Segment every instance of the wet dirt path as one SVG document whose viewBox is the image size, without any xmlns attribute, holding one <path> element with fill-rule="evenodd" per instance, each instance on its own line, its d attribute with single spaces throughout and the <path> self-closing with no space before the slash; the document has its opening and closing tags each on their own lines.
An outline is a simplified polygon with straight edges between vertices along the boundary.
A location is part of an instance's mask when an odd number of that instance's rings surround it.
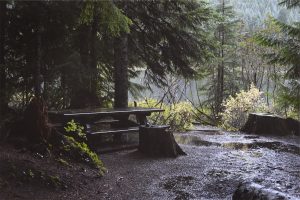
<svg viewBox="0 0 300 200">
<path fill-rule="evenodd" d="M 189 155 L 179 157 L 175 159 L 155 158 L 146 157 L 135 150 L 119 152 L 107 154 L 101 156 L 109 171 L 104 178 L 103 192 L 100 195 L 105 199 L 204 199 L 231 199 L 232 194 L 241 181 L 251 181 L 300 198 L 300 156 L 298 138 L 268 138 L 252 136 L 216 131 L 193 131 L 185 134 L 175 134 L 176 139 L 181 145 L 182 149 Z"/>
</svg>

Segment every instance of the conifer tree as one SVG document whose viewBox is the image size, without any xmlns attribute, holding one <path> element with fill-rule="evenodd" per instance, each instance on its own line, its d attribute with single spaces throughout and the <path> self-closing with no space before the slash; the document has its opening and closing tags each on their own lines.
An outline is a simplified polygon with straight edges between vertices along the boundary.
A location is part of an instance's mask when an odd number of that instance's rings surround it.
<svg viewBox="0 0 300 200">
<path fill-rule="evenodd" d="M 292 106 L 299 114 L 300 108 L 300 50 L 300 22 L 296 22 L 292 25 L 289 25 L 279 21 L 280 20 L 273 19 L 273 22 L 280 27 L 281 31 L 277 34 L 269 35 L 260 34 L 256 36 L 258 43 L 264 46 L 274 48 L 274 53 L 267 55 L 268 59 L 273 63 L 277 63 L 285 66 L 289 66 L 290 68 L 286 73 L 286 78 L 281 88 L 281 99 L 282 104 L 286 107 Z M 280 3 L 281 5 L 285 5 L 289 8 L 300 7 L 300 0 L 285 0 Z"/>
</svg>

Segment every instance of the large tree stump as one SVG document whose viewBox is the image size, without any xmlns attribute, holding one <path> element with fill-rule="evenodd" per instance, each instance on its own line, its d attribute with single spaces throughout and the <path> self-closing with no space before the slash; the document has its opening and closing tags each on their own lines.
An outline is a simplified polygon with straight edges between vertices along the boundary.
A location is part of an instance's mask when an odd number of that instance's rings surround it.
<svg viewBox="0 0 300 200">
<path fill-rule="evenodd" d="M 245 124 L 242 128 L 241 131 L 248 133 L 252 133 L 260 135 L 287 135 L 292 134 L 299 135 L 299 132 L 300 122 L 297 121 L 289 118 L 287 119 L 281 117 L 277 115 L 266 113 L 250 113 L 247 121 Z"/>
<path fill-rule="evenodd" d="M 139 135 L 139 149 L 141 152 L 151 156 L 161 156 L 172 157 L 176 157 L 179 155 L 186 155 L 186 154 L 180 147 L 176 142 L 175 140 L 172 132 L 168 130 L 169 126 L 154 126 L 150 127 L 140 126 Z"/>
</svg>

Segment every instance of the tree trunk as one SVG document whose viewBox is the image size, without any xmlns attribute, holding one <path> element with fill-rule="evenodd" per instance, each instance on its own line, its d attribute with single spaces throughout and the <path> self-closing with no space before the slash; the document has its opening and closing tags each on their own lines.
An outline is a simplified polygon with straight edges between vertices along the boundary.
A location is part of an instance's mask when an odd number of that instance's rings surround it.
<svg viewBox="0 0 300 200">
<path fill-rule="evenodd" d="M 1 114 L 7 106 L 6 93 L 6 81 L 5 62 L 5 42 L 6 24 L 7 26 L 6 19 L 6 1 L 0 1 L 0 116 Z"/>
<path fill-rule="evenodd" d="M 90 26 L 82 24 L 79 28 L 79 37 L 77 38 L 79 41 L 79 52 L 81 60 L 82 65 L 86 68 L 88 67 L 89 53 L 89 45 L 88 38 L 90 38 Z"/>
<path fill-rule="evenodd" d="M 15 138 L 19 138 L 21 137 L 26 138 L 28 142 L 33 143 L 38 143 L 43 142 L 48 140 L 51 134 L 51 129 L 48 125 L 48 117 L 47 108 L 46 104 L 43 99 L 38 97 L 34 97 L 29 104 L 25 110 L 24 115 L 22 120 L 16 122 L 12 125 L 12 129 L 10 133 L 10 137 L 11 139 Z"/>
<path fill-rule="evenodd" d="M 172 157 L 176 157 L 179 155 L 186 155 L 186 154 L 180 147 L 176 142 L 175 140 L 172 132 L 167 130 L 168 126 L 160 126 L 148 127 L 142 126 L 140 127 L 139 136 L 139 150 L 143 153 L 152 156 L 161 156 Z"/>
<path fill-rule="evenodd" d="M 97 36 L 99 20 L 99 17 L 97 9 L 97 5 L 95 3 L 94 8 L 94 13 L 93 20 L 91 26 L 91 30 L 90 49 L 90 92 L 95 95 L 97 95 L 97 59 L 96 48 Z"/>
<path fill-rule="evenodd" d="M 119 37 L 115 38 L 114 51 L 115 56 L 114 71 L 114 83 L 115 87 L 114 106 L 116 108 L 124 108 L 128 107 L 128 37 L 126 33 L 122 33 Z"/>
<path fill-rule="evenodd" d="M 221 61 L 218 65 L 217 76 L 217 82 L 216 99 L 216 110 L 215 108 L 217 115 L 220 111 L 221 113 L 221 106 L 223 101 L 224 91 L 224 51 L 225 37 L 225 33 L 224 24 L 220 24 L 219 29 L 219 35 L 218 33 L 219 38 L 218 38 L 221 43 L 221 46 L 219 50 L 219 55 L 221 59 Z M 222 14 L 224 17 L 225 13 L 225 4 L 224 0 L 222 0 Z"/>
<path fill-rule="evenodd" d="M 41 71 L 42 53 L 42 27 L 40 19 L 39 20 L 37 27 L 36 44 L 36 66 L 34 76 L 34 90 L 36 98 L 41 96 Z"/>
</svg>

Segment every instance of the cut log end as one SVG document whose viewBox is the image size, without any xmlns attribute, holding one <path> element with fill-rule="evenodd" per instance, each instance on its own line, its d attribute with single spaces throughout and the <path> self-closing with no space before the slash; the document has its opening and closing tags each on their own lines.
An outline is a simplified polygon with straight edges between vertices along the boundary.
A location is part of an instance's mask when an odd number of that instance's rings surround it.
<svg viewBox="0 0 300 200">
<path fill-rule="evenodd" d="M 288 118 L 288 119 L 283 118 L 277 115 L 266 113 L 250 113 L 247 122 L 241 130 L 241 131 L 252 134 L 265 135 L 288 135 L 292 134 L 296 135 L 300 135 L 299 131 L 300 127 L 300 122 L 296 120 Z"/>
<path fill-rule="evenodd" d="M 147 155 L 154 156 L 175 157 L 179 156 L 180 155 L 186 155 L 186 154 L 176 142 L 172 132 L 168 130 L 167 131 L 168 126 L 160 126 L 148 127 L 142 126 L 140 127 L 139 136 L 139 150 L 143 153 Z"/>
</svg>

